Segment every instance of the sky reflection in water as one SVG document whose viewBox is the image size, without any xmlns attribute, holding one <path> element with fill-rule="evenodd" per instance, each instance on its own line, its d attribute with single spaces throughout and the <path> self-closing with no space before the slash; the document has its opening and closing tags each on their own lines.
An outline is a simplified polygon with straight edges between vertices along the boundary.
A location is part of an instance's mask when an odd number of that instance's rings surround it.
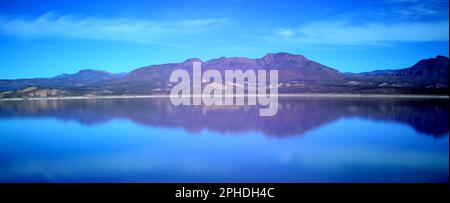
<svg viewBox="0 0 450 203">
<path fill-rule="evenodd" d="M 448 140 L 448 100 L 389 99 L 325 98 L 285 98 L 280 100 L 280 108 L 276 117 L 258 117 L 258 107 L 251 106 L 217 107 L 174 107 L 165 99 L 109 99 L 28 101 L 0 102 L 0 182 L 448 182 L 449 147 Z"/>
</svg>

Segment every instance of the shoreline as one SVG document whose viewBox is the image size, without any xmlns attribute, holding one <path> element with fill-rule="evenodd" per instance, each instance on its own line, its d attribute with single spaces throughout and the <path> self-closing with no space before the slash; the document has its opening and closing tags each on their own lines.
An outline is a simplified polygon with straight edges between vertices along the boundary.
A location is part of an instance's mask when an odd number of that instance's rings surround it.
<svg viewBox="0 0 450 203">
<path fill-rule="evenodd" d="M 288 93 L 284 94 L 278 94 L 278 97 L 292 98 L 299 97 L 314 97 L 337 98 L 392 98 L 399 98 L 422 99 L 449 99 L 449 95 L 431 95 L 409 94 L 362 94 L 340 93 Z M 0 101 L 15 101 L 38 100 L 63 100 L 86 99 L 121 99 L 144 98 L 168 98 L 171 96 L 167 94 L 161 95 L 122 95 L 100 96 L 78 96 L 56 97 L 45 97 L 23 98 L 0 98 Z M 223 97 L 235 97 L 233 96 L 241 97 L 245 97 L 250 96 L 248 95 L 223 95 Z M 192 95 L 189 97 L 201 97 L 201 95 Z M 257 95 L 249 95 L 251 96 L 255 96 Z"/>
</svg>

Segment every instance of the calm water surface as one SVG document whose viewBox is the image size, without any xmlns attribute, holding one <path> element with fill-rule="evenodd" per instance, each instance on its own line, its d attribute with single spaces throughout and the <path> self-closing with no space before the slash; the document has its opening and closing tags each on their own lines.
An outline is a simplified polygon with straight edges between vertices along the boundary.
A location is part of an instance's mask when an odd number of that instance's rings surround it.
<svg viewBox="0 0 450 203">
<path fill-rule="evenodd" d="M 200 106 L 194 107 L 175 107 L 166 99 L 99 99 L 77 100 L 7 101 L 0 101 L 0 182 L 448 182 L 449 170 L 449 120 L 448 100 L 349 98 L 284 98 L 280 100 L 278 115 L 272 117 L 258 117 L 258 107 L 251 106 L 213 107 Z"/>
</svg>

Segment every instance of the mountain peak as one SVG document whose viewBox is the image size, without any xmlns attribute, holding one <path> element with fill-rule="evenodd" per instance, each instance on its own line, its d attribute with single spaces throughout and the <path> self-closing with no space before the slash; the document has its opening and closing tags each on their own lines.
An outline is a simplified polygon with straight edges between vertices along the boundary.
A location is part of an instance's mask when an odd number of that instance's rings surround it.
<svg viewBox="0 0 450 203">
<path fill-rule="evenodd" d="M 76 72 L 77 73 L 69 74 L 65 73 L 58 75 L 53 78 L 58 79 L 63 79 L 77 77 L 91 76 L 96 77 L 110 77 L 114 76 L 114 74 L 106 71 L 101 70 L 87 69 L 83 69 Z"/>
<path fill-rule="evenodd" d="M 449 58 L 445 56 L 439 55 L 434 58 L 430 58 L 421 60 L 412 67 L 416 67 L 425 68 L 434 67 L 438 66 L 436 67 L 446 68 L 448 69 L 449 62 Z"/>
<path fill-rule="evenodd" d="M 308 59 L 302 55 L 296 55 L 288 53 L 282 52 L 278 52 L 280 53 L 270 53 L 261 58 L 265 63 L 270 63 L 274 61 L 307 61 Z"/>
<path fill-rule="evenodd" d="M 293 58 L 297 57 L 306 58 L 302 55 L 300 54 L 296 55 L 298 54 L 293 54 L 285 52 L 279 52 L 277 53 L 270 53 L 266 54 L 263 58 L 271 57 L 286 58 Z"/>
<path fill-rule="evenodd" d="M 442 60 L 449 60 L 449 57 L 441 55 L 439 55 L 435 57 L 437 58 L 435 59 Z"/>
<path fill-rule="evenodd" d="M 222 56 L 222 57 L 214 59 L 211 59 L 207 61 L 207 64 L 227 64 L 232 63 L 237 64 L 235 63 L 242 64 L 252 64 L 254 63 L 254 59 L 252 59 L 244 57 L 226 57 Z"/>
<path fill-rule="evenodd" d="M 87 69 L 84 69 L 80 70 L 76 73 L 72 75 L 87 74 L 102 74 L 113 75 L 112 73 L 105 71 L 101 70 Z"/>
<path fill-rule="evenodd" d="M 190 58 L 182 62 L 183 64 L 197 62 L 204 62 L 200 59 L 198 58 Z"/>
</svg>

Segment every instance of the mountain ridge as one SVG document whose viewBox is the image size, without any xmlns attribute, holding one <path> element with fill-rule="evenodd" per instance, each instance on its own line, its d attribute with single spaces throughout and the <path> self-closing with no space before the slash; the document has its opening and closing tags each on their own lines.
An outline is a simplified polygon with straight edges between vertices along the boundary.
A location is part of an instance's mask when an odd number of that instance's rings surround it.
<svg viewBox="0 0 450 203">
<path fill-rule="evenodd" d="M 167 94 L 173 85 L 169 80 L 171 72 L 177 69 L 192 71 L 192 62 L 197 61 L 202 62 L 202 70 L 215 69 L 223 73 L 224 69 L 261 70 L 277 69 L 279 73 L 279 93 L 380 93 L 393 94 L 398 93 L 415 94 L 444 94 L 444 90 L 448 90 L 448 71 L 449 57 L 438 55 L 437 57 L 421 60 L 411 67 L 399 69 L 379 70 L 362 73 L 343 73 L 338 70 L 309 59 L 302 55 L 281 52 L 267 54 L 260 58 L 232 57 L 222 57 L 205 61 L 198 58 L 191 58 L 179 63 L 157 64 L 137 68 L 126 74 L 116 74 L 101 70 L 84 69 L 72 74 L 63 74 L 50 78 L 21 79 L 13 80 L 0 80 L 0 97 L 6 98 L 13 97 L 36 97 L 22 90 L 31 87 L 36 87 L 32 91 L 44 89 L 55 91 L 57 90 L 66 92 L 62 96 L 105 95 L 158 94 Z"/>
</svg>

